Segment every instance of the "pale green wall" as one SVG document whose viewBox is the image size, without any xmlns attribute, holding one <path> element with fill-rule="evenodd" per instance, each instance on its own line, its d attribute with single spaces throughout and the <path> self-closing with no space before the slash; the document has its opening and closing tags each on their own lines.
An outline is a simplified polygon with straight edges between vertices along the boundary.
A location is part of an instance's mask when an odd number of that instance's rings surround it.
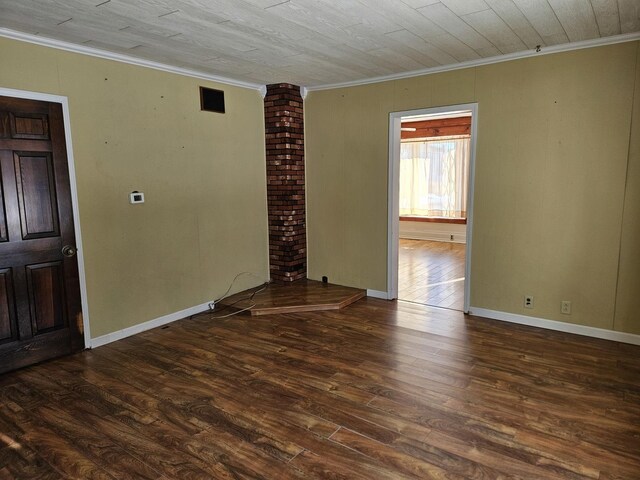
<svg viewBox="0 0 640 480">
<path fill-rule="evenodd" d="M 624 206 L 620 256 L 620 266 L 614 328 L 623 331 L 640 334 L 640 172 L 640 48 L 638 48 L 636 66 L 635 89 L 629 148 L 629 159 L 626 188 Z"/>
<path fill-rule="evenodd" d="M 328 275 L 332 282 L 386 291 L 386 238 L 388 122 L 389 112 L 471 102 L 479 102 L 472 297 L 474 306 L 640 334 L 638 311 L 640 295 L 640 84 L 638 64 L 638 41 L 358 87 L 309 93 L 306 102 L 307 181 L 309 277 Z M 92 333 L 95 337 L 199 304 L 222 293 L 240 270 L 268 276 L 267 223 L 262 100 L 256 91 L 227 86 L 0 38 L 0 86 L 69 97 Z M 197 88 L 201 85 L 224 89 L 229 113 L 218 115 L 199 111 Z M 130 206 L 126 195 L 135 188 L 146 192 L 147 204 Z M 573 316 L 559 315 L 561 299 L 573 300 Z M 525 292 L 537 297 L 534 311 L 521 309 Z M 234 292 L 259 283 L 259 279 L 241 278 Z"/>
<path fill-rule="evenodd" d="M 640 141 L 638 137 L 640 82 L 635 85 L 636 101 L 630 172 L 627 178 L 630 131 L 639 42 L 630 42 L 357 87 L 310 92 L 305 104 L 307 181 L 309 277 L 317 279 L 326 274 L 333 283 L 386 291 L 388 120 L 390 112 L 473 102 L 478 102 L 478 124 L 472 266 L 471 304 L 477 307 L 636 333 L 640 332 L 640 319 L 637 315 L 640 279 L 638 244 Z M 572 316 L 560 315 L 560 300 L 572 300 Z M 535 310 L 525 310 L 522 306 L 524 294 L 535 295 Z M 617 282 L 622 231 L 623 269 Z M 623 209 L 627 179 L 627 190 L 624 229 Z M 615 326 L 616 290 L 619 298 Z"/>
<path fill-rule="evenodd" d="M 244 271 L 255 272 L 266 280 L 268 276 L 268 261 L 263 109 L 262 98 L 256 90 L 233 87 L 0 38 L 0 87 L 67 96 L 69 103 L 86 271 L 91 334 L 95 337 L 207 302 L 224 292 L 235 275 Z M 199 85 L 225 90 L 227 112 L 223 115 L 199 111 Z M 142 190 L 146 197 L 145 205 L 129 205 L 128 194 L 133 190 Z M 235 292 L 261 283 L 260 279 L 242 276 L 234 287 Z"/>
</svg>

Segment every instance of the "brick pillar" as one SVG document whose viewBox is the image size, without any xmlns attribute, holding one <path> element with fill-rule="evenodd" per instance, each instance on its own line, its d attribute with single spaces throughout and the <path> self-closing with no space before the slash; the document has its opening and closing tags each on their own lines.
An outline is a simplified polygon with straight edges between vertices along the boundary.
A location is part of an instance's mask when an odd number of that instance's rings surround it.
<svg viewBox="0 0 640 480">
<path fill-rule="evenodd" d="M 265 117 L 266 156 L 270 267 L 271 279 L 277 282 L 292 282 L 306 277 L 306 228 L 305 205 L 304 147 L 303 100 L 300 94 L 300 87 L 285 83 L 268 85 L 264 101 Z"/>
</svg>

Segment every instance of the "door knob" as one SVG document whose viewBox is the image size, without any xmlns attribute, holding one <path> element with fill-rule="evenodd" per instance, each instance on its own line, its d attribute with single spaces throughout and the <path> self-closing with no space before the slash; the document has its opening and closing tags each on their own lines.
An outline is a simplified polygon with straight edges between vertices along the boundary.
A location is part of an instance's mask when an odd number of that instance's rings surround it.
<svg viewBox="0 0 640 480">
<path fill-rule="evenodd" d="M 62 254 L 67 257 L 73 257 L 76 253 L 76 248 L 73 246 L 69 245 L 65 245 L 62 249 Z"/>
</svg>

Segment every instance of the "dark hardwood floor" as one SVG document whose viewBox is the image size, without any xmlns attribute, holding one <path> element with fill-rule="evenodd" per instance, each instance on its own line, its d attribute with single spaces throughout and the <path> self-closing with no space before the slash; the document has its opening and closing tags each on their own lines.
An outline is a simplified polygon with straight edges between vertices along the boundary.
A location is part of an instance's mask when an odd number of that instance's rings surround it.
<svg viewBox="0 0 640 480">
<path fill-rule="evenodd" d="M 341 310 L 259 316 L 240 315 L 220 320 L 202 315 L 79 354 L 0 376 L 0 479 L 283 479 L 316 478 L 339 479 L 640 479 L 640 347 L 464 316 L 460 312 L 365 298 Z"/>
<path fill-rule="evenodd" d="M 465 245 L 457 243 L 407 239 L 400 239 L 399 245 L 398 298 L 404 300 L 431 306 L 453 309 L 462 311 L 464 306 L 465 264 Z"/>
</svg>

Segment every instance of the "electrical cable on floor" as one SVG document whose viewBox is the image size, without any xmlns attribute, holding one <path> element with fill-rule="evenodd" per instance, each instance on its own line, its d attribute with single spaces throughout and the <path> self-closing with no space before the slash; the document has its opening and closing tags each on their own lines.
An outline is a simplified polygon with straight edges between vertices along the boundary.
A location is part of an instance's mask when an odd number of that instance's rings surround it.
<svg viewBox="0 0 640 480">
<path fill-rule="evenodd" d="M 224 308 L 228 308 L 242 301 L 247 300 L 252 301 L 255 295 L 263 291 L 268 287 L 269 283 L 267 282 L 260 288 L 253 292 L 250 296 L 241 298 L 232 303 L 228 305 L 224 305 L 223 309 Z M 209 318 L 218 319 L 227 318 L 249 310 L 258 304 L 253 304 L 240 310 L 224 315 L 220 316 L 210 315 Z"/>
<path fill-rule="evenodd" d="M 230 317 L 246 311 L 249 310 L 257 305 L 258 304 L 253 304 L 245 308 L 228 314 L 220 316 L 211 316 L 208 318 L 217 319 L 222 319 Z"/>
<path fill-rule="evenodd" d="M 237 279 L 243 275 L 250 275 L 261 279 L 264 278 L 252 272 L 241 272 L 235 276 L 228 288 L 222 296 L 209 303 L 209 309 L 205 311 L 192 315 L 188 318 L 209 314 L 209 318 L 218 319 L 231 317 L 232 316 L 246 311 L 256 306 L 255 304 L 235 312 L 220 316 L 213 316 L 211 313 L 216 305 L 227 297 Z M 246 300 L 251 301 L 255 295 L 265 290 L 271 281 L 266 281 L 260 288 L 256 290 L 249 296 L 240 298 L 232 303 L 228 304 L 222 306 L 221 310 L 227 309 L 240 302 Z"/>
<path fill-rule="evenodd" d="M 232 281 L 228 288 L 222 296 L 215 300 L 209 303 L 209 306 L 212 311 L 216 304 L 225 298 L 226 298 L 238 278 L 243 275 L 249 275 L 253 276 L 262 280 L 263 277 L 256 274 L 252 272 L 244 271 L 246 272 L 241 272 L 236 275 Z M 266 282 L 267 284 L 270 282 Z"/>
</svg>

